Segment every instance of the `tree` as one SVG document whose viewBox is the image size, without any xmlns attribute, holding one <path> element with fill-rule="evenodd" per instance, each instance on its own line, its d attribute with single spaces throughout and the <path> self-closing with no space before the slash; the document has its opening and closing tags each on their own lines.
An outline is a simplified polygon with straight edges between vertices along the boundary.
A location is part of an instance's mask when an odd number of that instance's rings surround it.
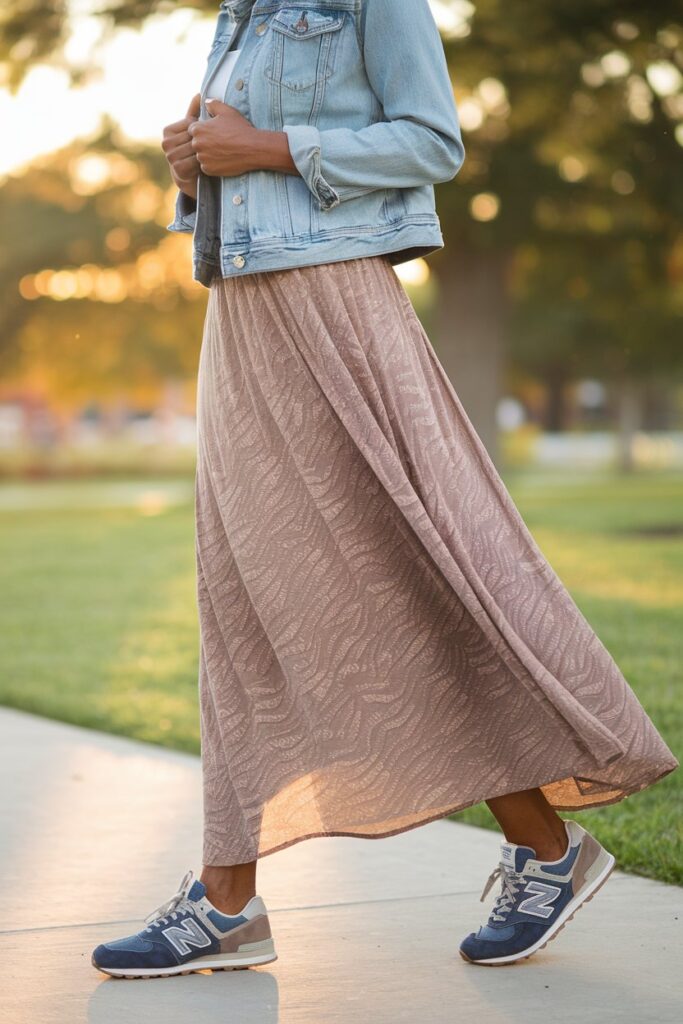
<svg viewBox="0 0 683 1024">
<path fill-rule="evenodd" d="M 624 464 L 627 468 L 643 387 L 659 374 L 680 375 L 682 358 L 677 333 L 683 301 L 682 187 L 679 166 L 683 111 L 681 76 L 683 34 L 679 5 L 667 0 L 652 5 L 640 0 L 576 0 L 570 5 L 531 0 L 504 6 L 497 0 L 454 0 L 451 10 L 463 18 L 445 44 L 463 124 L 467 158 L 454 182 L 435 186 L 447 246 L 430 259 L 440 289 L 436 347 L 491 457 L 497 458 L 495 410 L 509 360 L 544 380 L 549 398 L 546 423 L 557 430 L 564 425 L 563 397 L 568 383 L 589 372 L 603 377 L 620 397 Z M 68 31 L 68 5 L 65 1 L 9 0 L 0 16 L 1 50 L 16 85 L 36 58 L 59 60 Z M 112 31 L 120 25 L 134 26 L 167 7 L 165 0 L 111 0 L 100 12 Z M 185 5 L 215 15 L 215 1 L 198 0 Z M 89 68 L 76 68 L 72 74 L 82 80 Z"/>
<path fill-rule="evenodd" d="M 465 129 L 467 158 L 453 188 L 440 186 L 439 205 L 450 244 L 434 263 L 442 288 L 442 354 L 456 381 L 466 379 L 471 414 L 492 450 L 494 389 L 486 381 L 500 380 L 506 354 L 534 369 L 546 379 L 553 404 L 550 424 L 560 426 L 562 385 L 579 373 L 596 372 L 618 384 L 624 396 L 632 396 L 643 376 L 660 369 L 680 371 L 682 351 L 675 332 L 682 305 L 681 214 L 683 198 L 679 168 L 682 114 L 680 8 L 667 0 L 657 5 L 613 0 L 579 0 L 567 6 L 531 0 L 503 8 L 496 0 L 477 0 L 468 33 L 445 44 Z M 468 383 L 475 373 L 480 384 Z"/>
<path fill-rule="evenodd" d="M 75 408 L 93 396 L 112 398 L 141 388 L 154 395 L 160 391 L 164 377 L 194 377 L 202 330 L 203 303 L 183 300 L 205 296 L 205 288 L 192 280 L 189 237 L 166 232 L 175 197 L 162 150 L 128 145 L 116 137 L 116 127 L 106 124 L 100 137 L 85 142 L 80 140 L 39 160 L 21 175 L 10 177 L 0 192 L 0 234 L 11 242 L 0 261 L 0 290 L 5 298 L 0 307 L 0 366 L 7 381 L 28 376 L 64 404 Z"/>
</svg>

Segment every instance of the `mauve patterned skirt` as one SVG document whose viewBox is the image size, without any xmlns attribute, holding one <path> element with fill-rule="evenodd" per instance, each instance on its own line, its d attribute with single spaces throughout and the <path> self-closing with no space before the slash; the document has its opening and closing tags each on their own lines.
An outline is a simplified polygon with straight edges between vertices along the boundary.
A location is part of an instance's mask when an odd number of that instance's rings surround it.
<svg viewBox="0 0 683 1024">
<path fill-rule="evenodd" d="M 226 865 L 253 860 L 315 835 L 377 838 L 401 832 L 494 796 L 540 785 L 555 808 L 569 810 L 616 802 L 674 771 L 677 761 L 614 662 L 535 543 L 462 406 L 388 258 L 375 256 L 212 281 L 209 293 L 198 376 L 198 455 L 195 492 L 205 863 Z"/>
</svg>

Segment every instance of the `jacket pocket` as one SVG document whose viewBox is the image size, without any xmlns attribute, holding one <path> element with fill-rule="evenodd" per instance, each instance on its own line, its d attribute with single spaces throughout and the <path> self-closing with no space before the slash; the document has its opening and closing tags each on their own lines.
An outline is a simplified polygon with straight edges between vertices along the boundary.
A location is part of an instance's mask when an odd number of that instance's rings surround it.
<svg viewBox="0 0 683 1024">
<path fill-rule="evenodd" d="M 294 5 L 278 11 L 270 22 L 272 33 L 270 59 L 266 62 L 265 75 L 272 83 L 292 91 L 309 89 L 330 77 L 333 73 L 340 32 L 345 21 L 345 12 L 332 10 L 326 13 L 310 10 L 298 9 Z"/>
</svg>

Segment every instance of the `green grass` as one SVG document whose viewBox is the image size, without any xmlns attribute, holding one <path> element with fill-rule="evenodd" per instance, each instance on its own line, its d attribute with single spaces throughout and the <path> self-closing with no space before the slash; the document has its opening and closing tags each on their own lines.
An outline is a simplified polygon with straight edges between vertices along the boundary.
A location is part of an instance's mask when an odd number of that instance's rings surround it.
<svg viewBox="0 0 683 1024">
<path fill-rule="evenodd" d="M 0 557 L 3 568 L 3 630 L 0 676 L 0 702 L 39 714 L 188 751 L 199 752 L 196 686 L 198 650 L 191 481 L 98 481 L 0 486 Z M 680 681 L 683 627 L 683 477 L 661 474 L 639 475 L 630 479 L 508 473 L 505 482 L 537 542 L 612 655 L 675 755 L 683 762 L 683 705 Z M 678 770 L 647 789 L 614 805 L 564 816 L 577 818 L 614 852 L 622 869 L 683 885 L 683 774 Z M 453 819 L 498 828 L 485 804 L 455 814 Z M 678 525 L 680 535 L 665 530 Z"/>
<path fill-rule="evenodd" d="M 198 751 L 196 683 L 198 640 L 194 579 L 194 544 L 191 485 L 165 484 L 40 484 L 0 488 L 0 556 L 3 565 L 4 627 L 0 679 L 0 702 L 39 714 L 190 751 Z M 173 499 L 164 504 L 163 494 Z"/>
<path fill-rule="evenodd" d="M 594 479 L 568 474 L 565 479 L 510 474 L 505 481 L 534 538 L 613 657 L 675 756 L 683 763 L 683 478 L 666 475 L 640 475 L 627 479 L 616 477 Z M 613 805 L 575 813 L 563 812 L 561 816 L 578 820 L 616 854 L 620 869 L 683 885 L 683 773 L 679 769 L 652 786 Z M 452 819 L 491 828 L 498 827 L 485 803 L 454 814 Z"/>
</svg>

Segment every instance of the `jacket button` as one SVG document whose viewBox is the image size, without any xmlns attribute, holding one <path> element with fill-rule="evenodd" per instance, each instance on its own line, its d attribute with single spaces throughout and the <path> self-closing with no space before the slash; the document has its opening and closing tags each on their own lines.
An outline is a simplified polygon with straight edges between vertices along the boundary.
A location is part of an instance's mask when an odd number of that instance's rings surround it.
<svg viewBox="0 0 683 1024">
<path fill-rule="evenodd" d="M 245 265 L 245 259 L 243 255 L 238 255 L 233 258 L 232 262 L 236 267 L 241 268 Z"/>
<path fill-rule="evenodd" d="M 256 26 L 255 31 L 257 35 L 262 35 L 266 31 L 267 27 L 266 23 L 262 22 Z"/>
<path fill-rule="evenodd" d="M 232 196 L 232 201 L 234 205 L 240 205 L 243 201 L 241 194 L 237 194 Z"/>
<path fill-rule="evenodd" d="M 241 78 L 235 82 L 235 88 L 240 91 L 244 88 L 244 80 Z"/>
</svg>

